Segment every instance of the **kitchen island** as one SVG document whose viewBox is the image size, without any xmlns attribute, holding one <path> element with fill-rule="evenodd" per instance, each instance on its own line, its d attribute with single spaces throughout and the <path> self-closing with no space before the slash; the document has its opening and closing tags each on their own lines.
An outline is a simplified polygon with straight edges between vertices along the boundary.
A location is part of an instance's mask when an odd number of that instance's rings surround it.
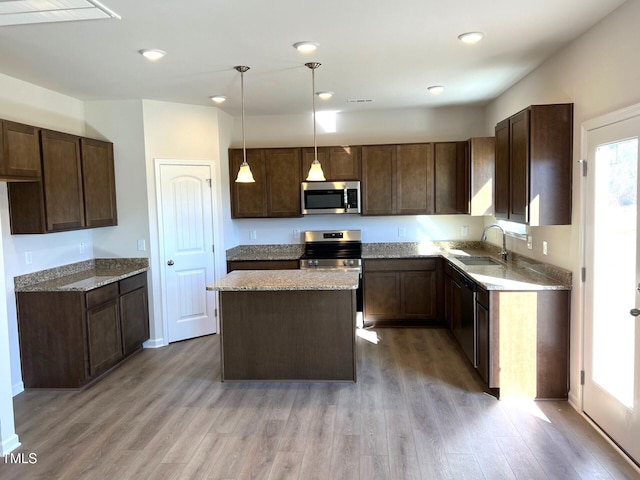
<svg viewBox="0 0 640 480">
<path fill-rule="evenodd" d="M 358 272 L 291 270 L 272 270 L 266 271 L 247 270 L 232 272 L 206 288 L 219 292 L 221 316 L 221 381 L 237 380 L 284 381 L 356 381 L 355 329 L 356 325 L 356 291 L 359 279 Z"/>
</svg>

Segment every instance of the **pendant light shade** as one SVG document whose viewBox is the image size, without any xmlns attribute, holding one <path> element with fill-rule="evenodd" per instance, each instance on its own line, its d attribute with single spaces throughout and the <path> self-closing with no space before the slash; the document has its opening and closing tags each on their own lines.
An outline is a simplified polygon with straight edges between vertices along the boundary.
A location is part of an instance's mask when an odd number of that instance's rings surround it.
<svg viewBox="0 0 640 480">
<path fill-rule="evenodd" d="M 242 128 L 243 150 L 243 161 L 238 172 L 235 182 L 240 183 L 254 183 L 255 181 L 246 158 L 246 149 L 245 126 L 244 92 L 244 73 L 249 70 L 250 67 L 246 66 L 237 66 L 233 67 L 241 74 L 241 88 L 242 110 Z"/>
<path fill-rule="evenodd" d="M 310 62 L 305 64 L 312 72 L 312 99 L 313 121 L 313 130 L 314 152 L 314 158 L 306 180 L 309 181 L 325 181 L 326 179 L 322 170 L 321 164 L 318 160 L 317 150 L 316 127 L 315 94 L 315 69 L 319 67 L 322 64 L 315 62 Z"/>
</svg>

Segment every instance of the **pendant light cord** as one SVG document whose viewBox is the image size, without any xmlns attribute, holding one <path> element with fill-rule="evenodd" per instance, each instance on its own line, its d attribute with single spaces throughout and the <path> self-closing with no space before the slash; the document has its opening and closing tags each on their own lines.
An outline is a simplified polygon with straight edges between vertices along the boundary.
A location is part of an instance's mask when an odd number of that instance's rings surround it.
<svg viewBox="0 0 640 480">
<path fill-rule="evenodd" d="M 246 66 L 237 66 L 234 67 L 237 71 L 241 73 L 241 112 L 242 126 L 243 148 L 243 164 L 247 164 L 246 153 L 246 147 L 245 124 L 245 112 L 244 89 L 244 72 L 248 71 L 250 67 Z"/>
<path fill-rule="evenodd" d="M 312 102 L 313 124 L 313 130 L 314 152 L 314 161 L 316 162 L 318 161 L 317 148 L 316 125 L 316 119 L 315 96 L 315 69 L 322 65 L 317 62 L 310 62 L 305 64 L 312 72 Z"/>
</svg>

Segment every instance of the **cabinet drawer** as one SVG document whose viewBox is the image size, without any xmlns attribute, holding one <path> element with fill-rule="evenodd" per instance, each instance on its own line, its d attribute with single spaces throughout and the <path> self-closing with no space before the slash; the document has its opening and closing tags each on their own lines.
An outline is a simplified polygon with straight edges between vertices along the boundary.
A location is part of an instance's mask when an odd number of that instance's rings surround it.
<svg viewBox="0 0 640 480">
<path fill-rule="evenodd" d="M 90 291 L 86 293 L 86 306 L 88 310 L 94 307 L 102 304 L 110 300 L 118 297 L 119 295 L 118 283 L 112 283 L 96 289 Z"/>
<path fill-rule="evenodd" d="M 488 291 L 480 287 L 478 287 L 477 292 L 477 298 L 476 296 L 477 303 L 481 304 L 484 308 L 488 310 L 489 308 L 489 296 Z"/>
<path fill-rule="evenodd" d="M 424 258 L 422 259 L 395 259 L 365 260 L 364 267 L 365 272 L 384 271 L 415 271 L 436 270 L 436 259 L 432 258 Z"/>
<path fill-rule="evenodd" d="M 146 272 L 130 277 L 124 279 L 119 282 L 120 290 L 120 295 L 123 295 L 127 293 L 142 287 L 146 286 Z"/>
</svg>

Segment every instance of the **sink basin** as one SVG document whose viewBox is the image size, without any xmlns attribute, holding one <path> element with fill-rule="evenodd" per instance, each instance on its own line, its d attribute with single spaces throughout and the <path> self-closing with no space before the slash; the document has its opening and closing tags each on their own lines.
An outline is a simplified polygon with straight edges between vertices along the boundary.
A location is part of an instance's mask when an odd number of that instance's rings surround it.
<svg viewBox="0 0 640 480">
<path fill-rule="evenodd" d="M 465 265 L 472 266 L 504 266 L 502 263 L 489 257 L 456 257 L 456 259 Z"/>
</svg>

